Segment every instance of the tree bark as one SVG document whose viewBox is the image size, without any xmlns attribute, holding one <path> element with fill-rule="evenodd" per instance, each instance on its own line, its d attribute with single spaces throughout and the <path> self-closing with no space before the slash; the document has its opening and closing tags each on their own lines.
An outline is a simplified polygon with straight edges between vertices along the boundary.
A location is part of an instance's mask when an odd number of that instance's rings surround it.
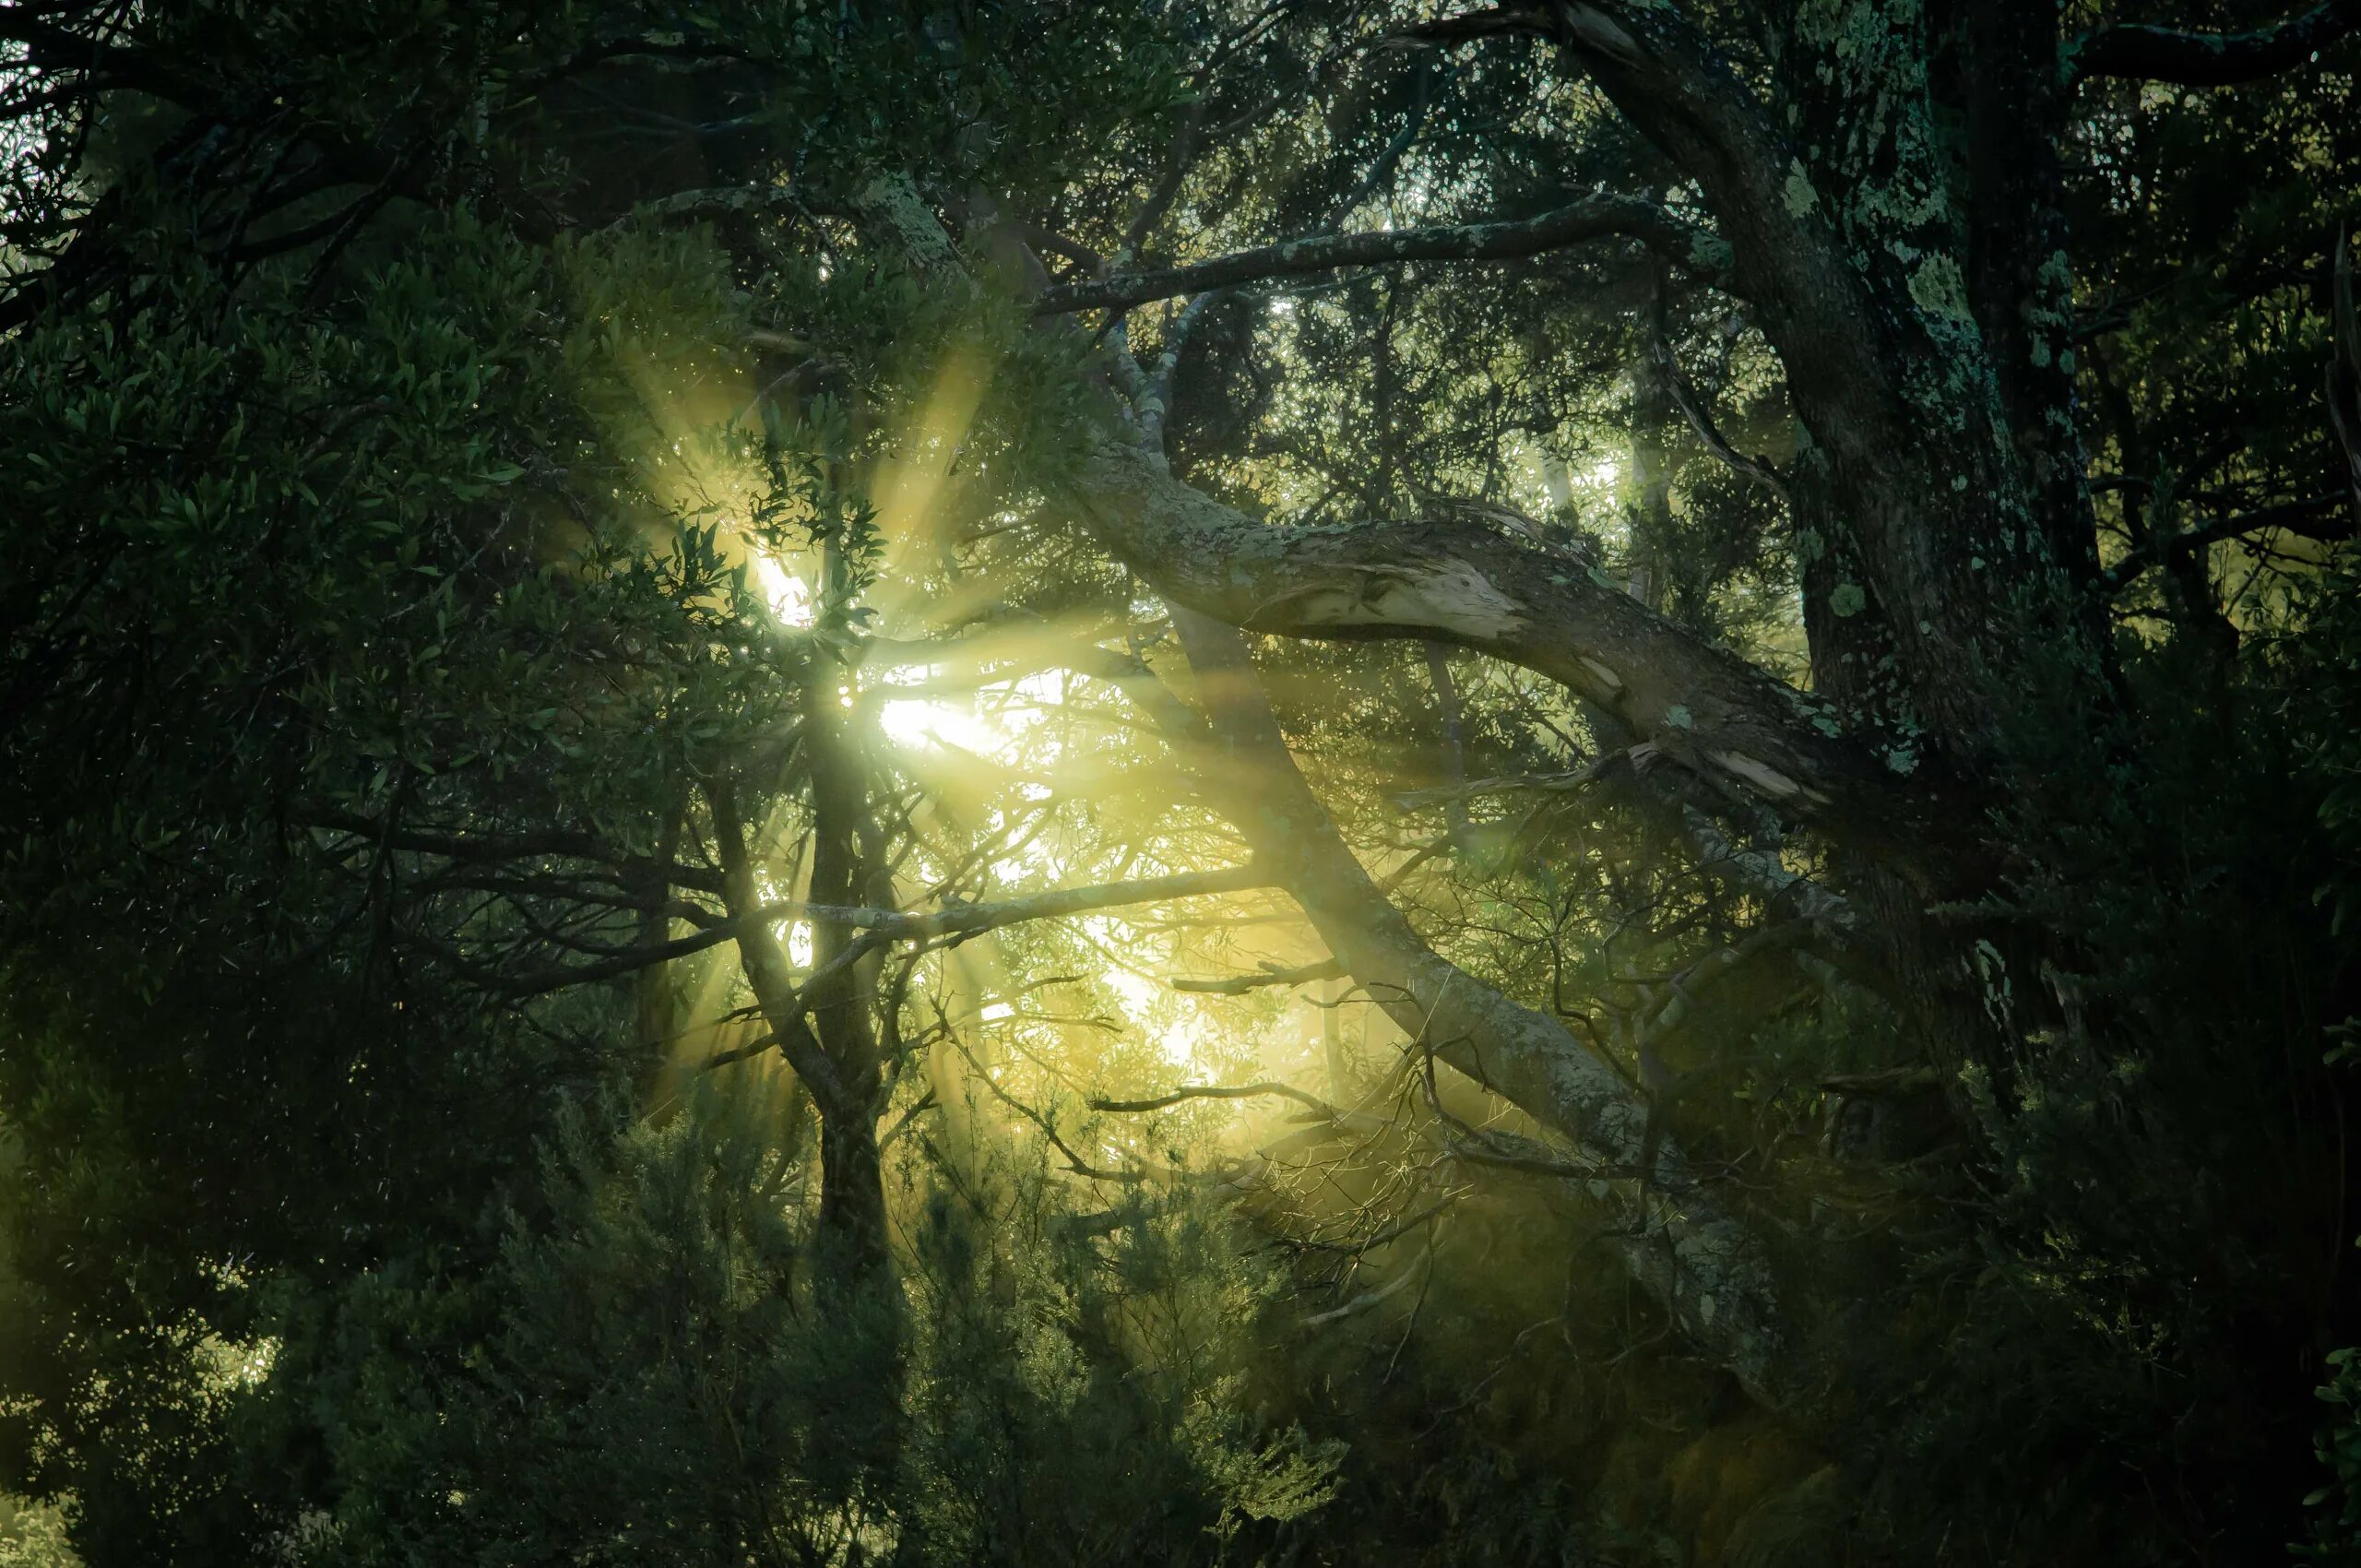
<svg viewBox="0 0 2361 1568">
<path fill-rule="evenodd" d="M 891 1274 L 876 1126 L 884 1087 L 875 1010 L 880 962 L 873 949 L 855 956 L 849 951 L 861 935 L 854 921 L 823 910 L 866 905 L 890 907 L 895 902 L 869 798 L 870 772 L 860 708 L 844 695 L 856 676 L 850 663 L 818 658 L 806 691 L 801 735 L 809 772 L 813 822 L 813 973 L 802 1000 L 818 1042 L 837 1073 L 841 1103 L 822 1108 L 822 1234 L 857 1278 L 886 1279 Z M 837 540 L 830 538 L 823 550 L 823 616 L 840 612 L 853 601 L 849 570 Z"/>
<path fill-rule="evenodd" d="M 1734 802 L 1772 806 L 1839 839 L 1872 847 L 1937 883 L 1950 879 L 1944 863 L 1973 841 L 1975 820 L 1963 815 L 1940 768 L 1911 755 L 1880 755 L 1847 736 L 1833 707 L 1653 614 L 1583 558 L 1547 551 L 1459 518 L 1299 529 L 1262 525 L 1170 477 L 1157 457 L 1111 443 L 1085 462 L 1073 495 L 1098 540 L 1171 601 L 1234 627 L 1304 637 L 1412 637 L 1469 647 L 1536 671 L 1616 718 L 1658 755 L 1689 768 Z"/>
</svg>

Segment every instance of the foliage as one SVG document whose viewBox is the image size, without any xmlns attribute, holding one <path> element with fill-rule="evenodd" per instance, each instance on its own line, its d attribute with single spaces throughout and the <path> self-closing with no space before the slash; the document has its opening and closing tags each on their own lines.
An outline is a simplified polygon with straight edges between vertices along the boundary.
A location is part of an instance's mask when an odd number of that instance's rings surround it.
<svg viewBox="0 0 2361 1568">
<path fill-rule="evenodd" d="M 1991 93 L 2029 124 L 2070 48 L 2000 80 L 1975 6 L 1670 4 L 1589 9 L 1704 27 L 1799 142 L 1786 212 L 1833 203 L 1866 322 L 1908 348 L 1909 436 L 1832 464 L 1808 427 L 1829 378 L 1718 237 L 1670 255 L 1615 233 L 1525 258 L 1287 273 L 1090 318 L 1044 313 L 1040 291 L 1294 239 L 1527 217 L 1609 192 L 1741 239 L 1672 136 L 1644 134 L 1563 38 L 1399 47 L 1432 7 L 1335 4 L 238 4 L 0 8 L 0 423 L 12 529 L 0 560 L 0 1564 L 702 1562 L 2153 1562 L 2237 1560 L 2292 1533 L 2317 1375 L 2331 1412 L 2312 1558 L 2353 1550 L 2355 1401 L 2354 1301 L 2341 1097 L 2361 969 L 2361 594 L 2320 480 L 2329 240 L 2351 216 L 2351 54 L 2220 90 L 2098 77 L 2057 112 L 2057 146 L 1992 148 Z M 1395 517 L 1404 557 L 1475 529 L 1548 583 L 1611 590 L 1616 635 L 1757 671 L 1899 815 L 1833 827 L 1792 778 L 1700 754 L 1690 694 L 1485 653 L 1461 621 L 1388 626 L 1416 574 L 1356 564 L 1348 638 L 1261 638 L 1251 674 L 1313 802 L 1275 847 L 1233 802 L 1259 764 L 1166 605 L 1084 494 L 1096 454 L 1157 443 L 1198 499 L 1321 544 Z M 1979 650 L 1930 676 L 1861 565 L 1874 524 L 1945 564 L 1993 517 L 2029 541 L 2033 501 L 1983 477 L 1838 516 L 1850 470 L 1940 453 L 2062 463 L 2086 561 L 2051 560 L 1992 590 Z M 1695 1209 L 1756 1238 L 1791 1334 L 1780 1392 L 1747 1381 L 1653 1260 Z M 1552 1117 L 1430 1030 L 1449 973 L 1604 1086 L 1584 1118 Z M 1354 927 L 1292 860 L 1331 827 L 1400 964 L 1327 980 Z M 1979 198 L 2038 184 L 2071 248 L 2037 255 L 2012 215 L 1897 197 L 1930 168 Z M 1052 920 L 1027 901 L 1222 867 L 1283 885 L 1117 898 Z M 1687 1184 L 1596 1158 L 1642 1122 Z M 1975 324 L 1965 307 L 2023 273 L 2040 308 Z M 1285 589 L 1235 618 L 1272 625 L 1319 591 Z"/>
<path fill-rule="evenodd" d="M 2361 1402 L 2361 1379 L 2352 1368 L 2355 1353 L 2347 1348 L 2329 1353 L 2330 1381 L 2316 1391 L 2319 1399 L 2331 1407 L 2331 1418 L 2318 1441 L 2318 1459 L 2331 1473 L 2331 1480 L 2306 1496 L 2306 1504 L 2327 1510 L 2315 1519 L 2311 1541 L 2295 1547 L 2297 1557 L 2324 1562 L 2346 1560 L 2361 1540 L 2361 1420 L 2355 1420 L 2355 1409 Z"/>
<path fill-rule="evenodd" d="M 1212 1561 L 1245 1520 L 1292 1518 L 1322 1502 L 1335 1454 L 1245 1424 L 1221 1381 L 1221 1346 L 1254 1294 L 1226 1297 L 1218 1281 L 1242 1268 L 1217 1218 L 1148 1200 L 1129 1206 L 1111 1248 L 1055 1241 L 1073 1223 L 1034 1178 L 1011 1189 L 1012 1213 L 960 1216 L 940 1202 L 923 1218 L 913 1275 L 915 1354 L 900 1371 L 898 1314 L 830 1290 L 794 1195 L 805 1174 L 747 1102 L 699 1093 L 661 1128 L 637 1123 L 613 1139 L 570 1115 L 545 1154 L 536 1215 L 497 1218 L 497 1251 L 480 1273 L 412 1263 L 354 1280 L 278 1366 L 287 1399 L 326 1409 L 329 1509 L 292 1522 L 297 1561 L 332 1562 L 661 1562 L 846 1561 L 1095 1563 Z M 1193 1315 L 1194 1360 L 1139 1340 Z M 876 1397 L 907 1376 L 905 1400 Z"/>
</svg>

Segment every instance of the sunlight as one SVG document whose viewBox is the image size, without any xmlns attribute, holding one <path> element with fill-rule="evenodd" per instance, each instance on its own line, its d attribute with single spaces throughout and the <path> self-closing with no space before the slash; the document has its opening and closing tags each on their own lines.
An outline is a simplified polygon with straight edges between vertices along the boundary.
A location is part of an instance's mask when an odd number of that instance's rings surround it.
<svg viewBox="0 0 2361 1568">
<path fill-rule="evenodd" d="M 949 749 L 962 751 L 1005 765 L 1014 765 L 1032 741 L 1046 743 L 1046 754 L 1031 758 L 1038 763 L 1055 763 L 1059 749 L 1050 736 L 1036 733 L 1046 709 L 1059 707 L 1064 695 L 1056 673 L 1038 673 L 981 686 L 963 702 L 931 696 L 887 697 L 879 707 L 878 723 L 884 735 L 896 744 L 915 750 Z M 917 685 L 943 676 L 940 667 L 907 671 L 908 679 L 893 684 Z M 990 713 L 977 710 L 988 694 L 1001 698 Z"/>
<path fill-rule="evenodd" d="M 946 504 L 958 484 L 967 439 L 993 373 L 990 361 L 970 348 L 955 348 L 946 353 L 928 398 L 908 413 L 873 484 L 875 527 L 884 543 L 887 564 L 872 600 L 888 617 L 916 602 L 912 595 L 923 574 L 911 566 L 931 557 L 941 541 L 944 519 L 953 509 Z"/>
<path fill-rule="evenodd" d="M 775 557 L 757 552 L 748 557 L 754 587 L 781 625 L 806 629 L 815 623 L 815 612 L 812 590 L 801 576 L 791 572 Z"/>
<path fill-rule="evenodd" d="M 957 705 L 933 698 L 897 698 L 885 701 L 879 709 L 879 729 L 895 743 L 914 749 L 948 747 L 989 756 L 1001 754 L 1014 741 L 1004 730 Z"/>
<path fill-rule="evenodd" d="M 1101 969 L 1099 978 L 1122 1003 L 1126 1016 L 1154 1045 L 1167 1063 L 1185 1073 L 1196 1066 L 1203 1047 L 1210 1041 L 1215 1020 L 1201 1007 L 1176 1005 L 1176 995 L 1162 983 L 1110 961 Z M 1098 917 L 1084 922 L 1109 950 L 1119 951 L 1136 944 L 1136 937 L 1116 920 Z"/>
</svg>

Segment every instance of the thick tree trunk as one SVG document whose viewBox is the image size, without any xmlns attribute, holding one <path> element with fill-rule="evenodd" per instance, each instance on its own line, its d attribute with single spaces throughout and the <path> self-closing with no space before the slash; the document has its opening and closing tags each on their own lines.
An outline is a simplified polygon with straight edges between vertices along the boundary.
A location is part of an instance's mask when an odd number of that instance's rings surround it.
<svg viewBox="0 0 2361 1568">
<path fill-rule="evenodd" d="M 881 1157 L 874 1116 L 823 1114 L 820 1128 L 821 1200 L 818 1222 L 821 1245 L 830 1254 L 825 1261 L 856 1285 L 889 1284 L 893 1278 Z"/>
<path fill-rule="evenodd" d="M 1822 208 L 1879 311 L 1890 401 L 1913 437 L 1872 483 L 1845 446 L 1843 411 L 1797 397 L 1804 432 L 1791 487 L 1815 688 L 1836 702 L 1849 729 L 1894 756 L 1946 748 L 1993 802 L 2013 788 L 2004 713 L 2035 686 L 2079 691 L 2093 713 L 2110 700 L 2106 630 L 2074 394 L 2073 317 L 2055 134 L 2061 112 L 2055 8 L 2014 4 L 1857 7 L 1805 0 L 1775 61 L 1774 87 L 1811 208 Z M 2023 1020 L 1991 1004 L 1997 992 L 2037 1007 L 2028 933 L 1939 923 L 1928 914 L 1932 897 L 1970 895 L 2001 873 L 2006 850 L 1977 858 L 1952 888 L 1929 887 L 1881 855 L 1845 849 L 1839 868 L 1907 1008 L 1923 1054 L 1955 1088 L 1971 1064 L 1994 1087 L 2011 1077 Z M 1928 594 L 1966 613 L 1948 623 L 1927 610 Z M 1891 497 L 1892 512 L 1869 510 L 1874 493 Z"/>
<path fill-rule="evenodd" d="M 2066 405 L 2058 401 L 2071 322 L 2038 319 L 2066 288 L 2064 251 L 2029 266 L 1970 245 L 1974 208 L 1961 184 L 1955 107 L 1938 101 L 1931 81 L 1941 39 L 1923 8 L 1802 0 L 1780 37 L 1770 102 L 1733 70 L 1677 6 L 1572 3 L 1533 15 L 1638 128 L 1695 180 L 1733 249 L 1732 281 L 1785 362 L 1791 397 L 1860 572 L 1827 585 L 1847 615 L 1870 603 L 1886 618 L 1914 719 L 1975 773 L 1997 750 L 1991 687 L 2078 620 L 2060 589 L 2058 555 L 2080 485 Z M 2011 20 L 1979 24 L 1978 46 L 2019 59 L 2036 50 L 2038 27 Z M 1990 202 L 2030 220 L 2044 176 L 2000 154 L 2013 179 Z M 2035 115 L 2032 136 L 2047 135 L 2042 102 L 1982 104 L 1987 134 L 2012 112 Z M 2007 291 L 1999 302 L 1978 301 L 1978 287 Z M 2027 360 L 2002 372 L 2001 353 Z M 1986 317 L 2007 327 L 1987 338 Z"/>
</svg>

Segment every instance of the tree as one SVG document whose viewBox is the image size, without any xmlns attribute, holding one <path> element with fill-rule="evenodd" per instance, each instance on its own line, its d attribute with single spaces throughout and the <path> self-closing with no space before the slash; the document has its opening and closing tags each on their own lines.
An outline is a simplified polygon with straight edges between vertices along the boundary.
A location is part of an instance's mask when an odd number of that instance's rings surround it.
<svg viewBox="0 0 2361 1568">
<path fill-rule="evenodd" d="M 27 545 L 6 572 L 7 998 L 21 1052 L 5 1104 L 48 1189 L 17 1244 L 33 1292 L 19 1474 L 148 1499 L 118 1538 L 86 1515 L 86 1552 L 149 1550 L 194 1487 L 228 1498 L 222 1540 L 311 1504 L 315 1481 L 231 1479 L 197 1365 L 267 1276 L 322 1291 L 437 1247 L 493 1268 L 478 1210 L 545 1189 L 534 1158 L 604 1075 L 661 1100 L 682 1034 L 744 1083 L 775 1052 L 817 1120 L 816 1256 L 846 1321 L 902 1319 L 884 1147 L 907 1125 L 979 1106 L 1016 1118 L 1080 1183 L 1197 1192 L 1209 1173 L 1151 1152 L 1170 1116 L 1275 1094 L 1327 1137 L 1382 1136 L 1393 1166 L 1538 1182 L 1574 1209 L 1671 1336 L 1839 1469 L 1899 1544 L 1944 1502 L 1905 1493 L 1897 1450 L 2007 1499 L 2030 1467 L 2084 1443 L 2106 1456 L 2035 1512 L 1956 1528 L 1964 1561 L 2094 1549 L 2125 1517 L 2097 1474 L 2156 1468 L 2178 1499 L 2128 1551 L 2163 1560 L 2216 1537 L 2236 1487 L 2303 1441 L 2296 1404 L 2242 1438 L 2140 1447 L 2165 1408 L 2223 1413 L 2244 1370 L 2350 1338 L 2348 1289 L 2316 1238 L 2347 1227 L 2323 1029 L 2355 1012 L 2351 942 L 2308 897 L 2342 799 L 2306 693 L 2335 682 L 2355 421 L 2328 261 L 2351 201 L 2302 172 L 2350 165 L 2350 7 L 2223 7 L 2202 31 L 2048 6 L 1597 4 L 1418 7 L 669 8 L 54 7 L 0 12 L 12 137 L 0 448 L 24 456 Z M 990 936 L 1053 956 L 1088 935 L 1035 922 L 1274 888 L 1317 950 L 1197 988 L 1238 995 L 1338 978 L 1399 1036 L 1392 1073 L 1113 1098 L 1084 1137 L 1053 1082 L 995 1075 L 960 949 Z M 1061 671 L 1056 770 L 983 788 L 890 742 L 882 717 L 918 690 L 1014 686 Z M 1157 822 L 1083 784 L 1071 736 L 1110 713 L 1139 734 L 1120 765 L 1186 778 Z M 1300 1186 L 1265 1153 L 1211 1174 L 1303 1252 Z M 900 1349 L 872 1366 L 872 1479 L 907 1463 Z M 1629 506 L 1584 504 L 1569 474 L 1584 448 L 1630 454 Z M 249 1211 L 325 1157 L 318 1213 L 256 1229 Z M 1431 763 L 1404 802 L 1444 818 L 1418 844 L 1382 802 L 1413 746 Z M 119 1227 L 123 1265 L 74 1277 L 65 1222 Z M 1349 1254 L 1393 1244 L 1417 1203 L 1376 1197 Z M 386 1146 L 416 1164 L 404 1189 L 354 1204 Z M 1940 1368 L 1981 1368 L 1996 1389 L 1929 1402 Z M 75 1126 L 116 1130 L 78 1187 Z M 434 1118 L 468 1104 L 460 1162 Z M 2033 1458 L 1971 1461 L 2010 1431 Z"/>
</svg>

